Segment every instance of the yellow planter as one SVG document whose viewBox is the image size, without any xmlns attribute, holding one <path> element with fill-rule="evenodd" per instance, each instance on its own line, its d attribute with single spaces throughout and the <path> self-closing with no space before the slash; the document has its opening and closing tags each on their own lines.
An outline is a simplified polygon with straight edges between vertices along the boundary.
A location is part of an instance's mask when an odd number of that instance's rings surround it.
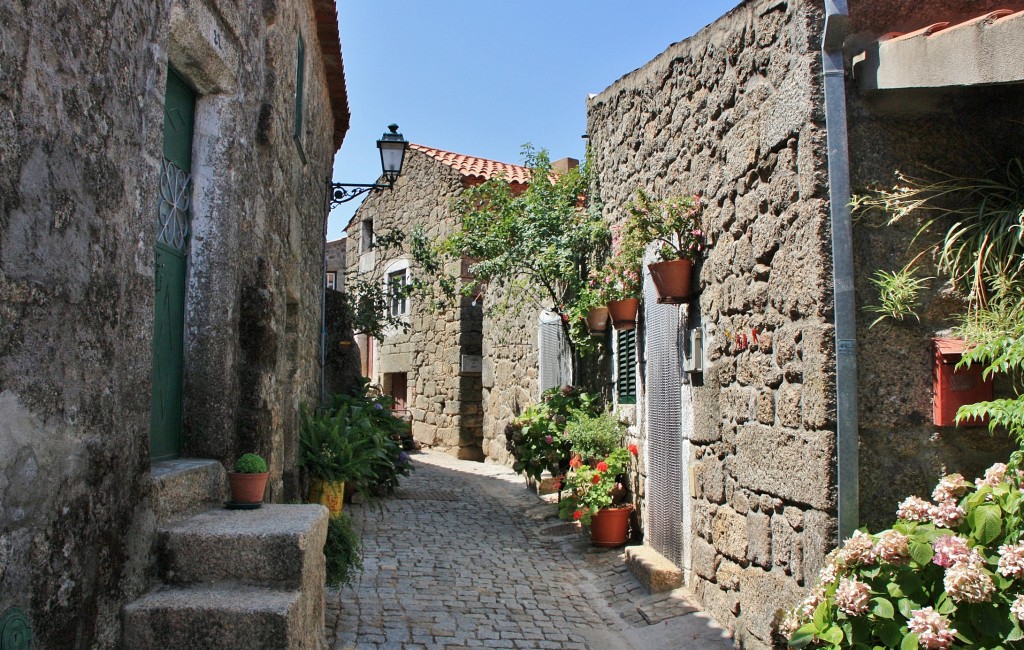
<svg viewBox="0 0 1024 650">
<path fill-rule="evenodd" d="M 344 492 L 345 482 L 328 482 L 320 480 L 315 480 L 311 482 L 307 497 L 307 501 L 311 503 L 319 503 L 327 507 L 331 517 L 335 517 L 342 513 L 344 501 Z"/>
</svg>

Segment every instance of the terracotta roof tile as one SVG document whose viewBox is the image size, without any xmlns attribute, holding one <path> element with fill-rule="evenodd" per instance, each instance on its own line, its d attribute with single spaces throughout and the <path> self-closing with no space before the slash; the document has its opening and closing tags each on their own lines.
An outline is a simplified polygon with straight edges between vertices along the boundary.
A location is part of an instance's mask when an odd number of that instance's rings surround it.
<svg viewBox="0 0 1024 650">
<path fill-rule="evenodd" d="M 530 179 L 530 170 L 525 167 L 501 162 L 447 151 L 416 144 L 410 143 L 409 148 L 420 152 L 454 169 L 464 177 L 484 181 L 502 175 L 510 182 L 514 184 L 528 184 Z"/>
<path fill-rule="evenodd" d="M 887 33 L 878 39 L 879 42 L 898 40 L 906 40 L 918 37 L 929 37 L 942 34 L 944 37 L 955 30 L 983 24 L 990 24 L 1016 14 L 1024 14 L 1024 11 L 1017 12 L 1007 9 L 1000 9 L 954 24 L 947 22 L 937 22 L 908 33 L 894 32 Z"/>
</svg>

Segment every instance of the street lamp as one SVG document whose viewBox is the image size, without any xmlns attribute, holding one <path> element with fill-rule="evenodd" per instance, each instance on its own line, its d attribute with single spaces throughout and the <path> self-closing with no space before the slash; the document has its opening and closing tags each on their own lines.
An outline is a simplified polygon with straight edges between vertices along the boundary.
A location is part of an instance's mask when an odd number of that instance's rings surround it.
<svg viewBox="0 0 1024 650">
<path fill-rule="evenodd" d="M 384 134 L 377 142 L 377 146 L 380 152 L 382 171 L 386 184 L 371 184 L 331 183 L 331 193 L 330 208 L 351 200 L 368 192 L 378 192 L 384 189 L 393 189 L 394 184 L 401 173 L 408 143 L 398 131 L 398 124 L 392 124 L 388 126 L 389 132 Z"/>
</svg>

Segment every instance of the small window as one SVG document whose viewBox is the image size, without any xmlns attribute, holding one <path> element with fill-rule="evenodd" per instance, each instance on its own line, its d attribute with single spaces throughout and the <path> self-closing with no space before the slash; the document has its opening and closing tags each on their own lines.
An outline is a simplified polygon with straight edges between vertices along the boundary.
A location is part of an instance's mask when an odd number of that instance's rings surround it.
<svg viewBox="0 0 1024 650">
<path fill-rule="evenodd" d="M 326 272 L 326 286 L 328 289 L 335 290 L 337 289 L 336 280 L 336 272 Z"/>
<path fill-rule="evenodd" d="M 305 157 L 302 144 L 304 112 L 304 91 L 305 59 L 306 53 L 304 39 L 299 35 L 297 45 L 296 71 L 295 90 L 295 113 L 293 137 L 304 161 Z"/>
<path fill-rule="evenodd" d="M 392 317 L 400 317 L 408 314 L 408 299 L 405 288 L 408 282 L 407 269 L 388 274 L 388 285 L 390 290 L 391 298 L 390 312 Z"/>
<path fill-rule="evenodd" d="M 374 236 L 373 219 L 366 219 L 361 222 L 360 253 L 364 253 L 370 251 L 374 246 Z"/>
<path fill-rule="evenodd" d="M 636 335 L 635 330 L 617 331 L 616 368 L 616 399 L 619 404 L 635 404 L 637 391 L 636 380 L 636 364 L 637 360 L 636 347 Z"/>
</svg>

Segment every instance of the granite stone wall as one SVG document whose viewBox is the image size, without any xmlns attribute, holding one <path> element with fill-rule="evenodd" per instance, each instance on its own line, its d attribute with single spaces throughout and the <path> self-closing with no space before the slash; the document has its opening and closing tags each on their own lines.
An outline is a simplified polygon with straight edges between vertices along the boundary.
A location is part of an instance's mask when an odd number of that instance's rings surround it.
<svg viewBox="0 0 1024 650">
<path fill-rule="evenodd" d="M 1003 434 L 990 435 L 985 428 L 934 427 L 932 420 L 932 337 L 947 335 L 966 305 L 962 295 L 941 279 L 929 281 L 918 310 L 920 320 L 888 321 L 869 327 L 877 315 L 866 311 L 858 315 L 858 373 L 861 522 L 877 529 L 892 522 L 898 503 L 911 494 L 928 495 L 941 475 L 957 471 L 972 480 L 994 462 L 1005 462 L 1015 445 Z M 1020 157 L 1024 130 L 1019 117 L 1024 109 L 1024 89 L 1018 85 L 925 92 L 914 90 L 867 95 L 861 91 L 853 75 L 847 74 L 847 102 L 850 132 L 851 182 L 855 194 L 875 185 L 893 187 L 896 169 L 916 178 L 936 178 L 939 172 L 971 177 L 1000 176 L 1012 156 Z M 894 227 L 883 226 L 878 216 L 865 216 L 854 222 L 857 302 L 863 306 L 879 303 L 877 289 L 868 281 L 877 270 L 897 271 L 932 243 L 951 222 L 941 222 L 915 240 L 922 219 L 908 219 Z M 1024 9 L 1024 3 L 960 2 L 891 3 L 879 1 L 851 3 L 851 17 L 856 31 L 846 47 L 849 58 L 871 41 L 892 30 L 911 31 L 939 21 L 959 22 L 997 8 Z M 926 252 L 920 261 L 918 277 L 941 277 L 933 265 L 934 255 Z"/>
<path fill-rule="evenodd" d="M 269 458 L 272 472 L 271 499 L 293 497 L 297 404 L 317 397 L 325 186 L 334 149 L 332 112 L 311 4 L 267 2 L 251 7 L 233 2 L 107 2 L 51 0 L 0 5 L 0 613 L 14 605 L 25 611 L 34 629 L 34 648 L 110 648 L 118 646 L 120 606 L 146 587 L 153 517 L 149 502 L 149 427 L 154 299 L 154 247 L 167 65 L 174 65 L 198 93 L 193 172 L 195 179 L 186 318 L 183 454 L 232 461 L 240 452 L 258 450 Z M 306 128 L 300 153 L 293 138 L 296 39 L 301 32 L 306 42 Z"/>
<path fill-rule="evenodd" d="M 675 44 L 642 68 L 627 75 L 588 102 L 588 125 L 597 193 L 609 222 L 621 222 L 638 188 L 657 198 L 699 192 L 706 203 L 703 227 L 709 235 L 709 252 L 696 274 L 697 300 L 677 308 L 686 327 L 705 327 L 705 373 L 685 376 L 680 389 L 684 413 L 684 472 L 693 477 L 692 498 L 684 492 L 683 555 L 687 581 L 710 614 L 733 630 L 745 647 L 766 647 L 775 610 L 793 603 L 812 580 L 835 539 L 835 390 L 828 202 L 819 46 L 823 12 L 818 3 L 746 1 L 688 40 Z M 642 403 L 658 377 L 646 376 L 637 410 L 641 448 L 648 443 Z"/>
<path fill-rule="evenodd" d="M 411 301 L 408 332 L 396 331 L 379 341 L 371 379 L 388 391 L 389 375 L 405 372 L 408 383 L 408 405 L 414 439 L 423 445 L 445 449 L 461 458 L 482 460 L 482 388 L 480 373 L 462 373 L 461 355 L 480 355 L 482 351 L 482 304 L 473 305 L 471 297 L 462 297 L 456 305 L 447 304 L 440 307 L 423 300 Z M 383 280 L 389 271 L 408 265 L 410 275 L 415 276 L 417 268 L 408 258 L 378 259 L 376 249 L 361 249 L 363 221 L 372 220 L 374 232 L 380 234 L 399 229 L 407 233 L 416 225 L 422 225 L 430 240 L 446 237 L 457 226 L 457 217 L 451 212 L 450 201 L 463 190 L 463 179 L 457 171 L 412 148 L 407 153 L 404 169 L 393 190 L 372 194 L 358 209 L 347 229 L 346 265 L 350 274 L 362 270 L 375 273 Z M 448 272 L 458 274 L 460 269 L 451 267 Z"/>
</svg>

